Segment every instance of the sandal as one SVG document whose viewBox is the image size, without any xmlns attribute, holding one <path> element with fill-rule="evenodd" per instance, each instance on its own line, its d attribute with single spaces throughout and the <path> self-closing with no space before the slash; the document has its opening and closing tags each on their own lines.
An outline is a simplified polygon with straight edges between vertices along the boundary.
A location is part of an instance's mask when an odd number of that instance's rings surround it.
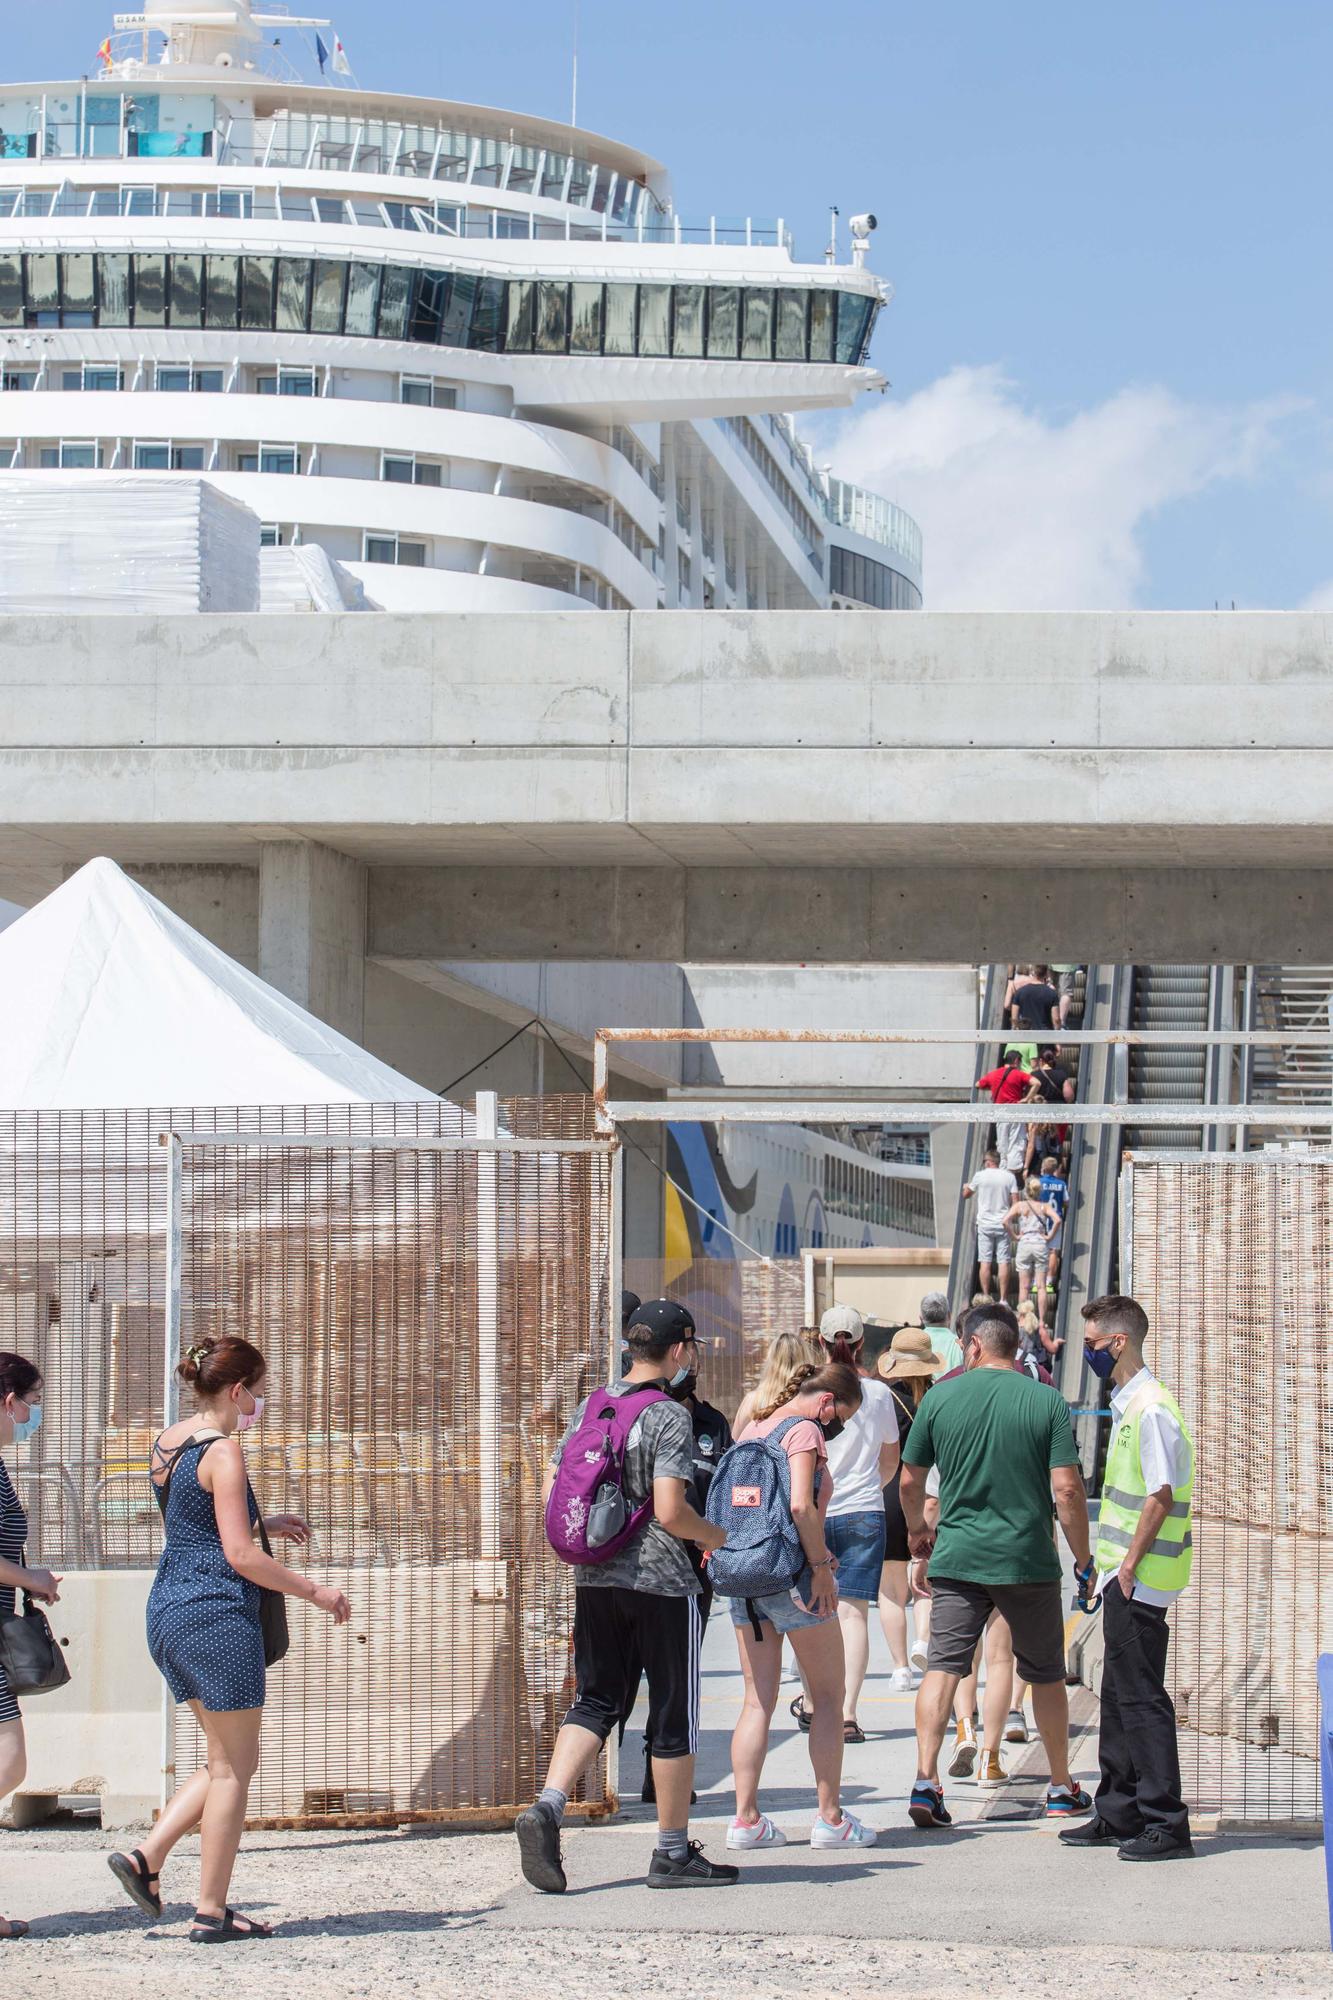
<svg viewBox="0 0 1333 2000">
<path fill-rule="evenodd" d="M 864 1731 L 856 1720 L 843 1720 L 844 1744 L 863 1744 L 867 1739 Z"/>
<path fill-rule="evenodd" d="M 803 1695 L 797 1695 L 789 1705 L 789 1711 L 802 1731 L 808 1732 L 811 1726 L 811 1714 L 805 1709 Z"/>
<path fill-rule="evenodd" d="M 147 1915 L 154 1918 L 161 1918 L 163 1907 L 159 1889 L 153 1887 L 159 1880 L 158 1874 L 150 1870 L 141 1850 L 135 1849 L 128 1856 L 116 1851 L 108 1856 L 108 1866 L 132 1901 Z"/>
<path fill-rule="evenodd" d="M 6 1927 L 0 1933 L 0 1941 L 22 1938 L 29 1934 L 29 1926 L 26 1921 L 15 1919 L 0 1919 Z"/>
<path fill-rule="evenodd" d="M 222 1918 L 210 1916 L 196 1910 L 188 1941 L 197 1944 L 210 1944 L 220 1942 L 256 1938 L 272 1938 L 273 1928 L 241 1915 L 228 1906 Z"/>
</svg>

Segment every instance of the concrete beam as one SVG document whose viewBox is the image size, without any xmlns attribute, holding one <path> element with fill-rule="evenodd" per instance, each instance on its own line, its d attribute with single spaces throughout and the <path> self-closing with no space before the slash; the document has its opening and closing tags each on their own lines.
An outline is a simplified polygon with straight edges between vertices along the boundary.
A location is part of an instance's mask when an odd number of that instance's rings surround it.
<svg viewBox="0 0 1333 2000">
<path fill-rule="evenodd" d="M 1030 867 L 1000 855 L 988 867 L 816 868 L 372 868 L 369 873 L 369 949 L 384 961 L 644 958 L 720 964 L 984 964 L 1016 958 L 1079 962 L 1326 962 L 1333 928 L 1333 869 Z"/>
</svg>

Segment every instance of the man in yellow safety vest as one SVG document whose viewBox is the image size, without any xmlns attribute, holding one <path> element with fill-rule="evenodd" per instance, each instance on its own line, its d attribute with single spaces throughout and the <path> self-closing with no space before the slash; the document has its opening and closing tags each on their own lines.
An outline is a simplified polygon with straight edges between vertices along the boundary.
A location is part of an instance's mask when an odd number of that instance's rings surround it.
<svg viewBox="0 0 1333 2000">
<path fill-rule="evenodd" d="M 1182 1791 L 1174 1707 L 1164 1685 L 1168 1648 L 1167 1611 L 1191 1576 L 1191 1498 L 1194 1482 L 1194 1445 L 1177 1402 L 1143 1362 L 1148 1316 L 1133 1297 L 1108 1296 L 1084 1305 L 1086 1359 L 1095 1375 L 1113 1380 L 1113 1431 L 1107 1457 L 1094 1558 L 1103 1581 L 1104 1657 L 1101 1692 L 1100 1778 L 1094 1818 L 1059 1835 L 1065 1844 L 1090 1847 L 1114 1842 L 1123 1860 L 1155 1861 L 1189 1857 L 1194 1853 Z"/>
</svg>

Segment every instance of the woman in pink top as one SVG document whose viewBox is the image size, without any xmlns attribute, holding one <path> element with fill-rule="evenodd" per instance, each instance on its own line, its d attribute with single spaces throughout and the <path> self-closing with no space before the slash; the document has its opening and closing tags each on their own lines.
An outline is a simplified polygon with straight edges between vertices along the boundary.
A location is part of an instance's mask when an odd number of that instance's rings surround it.
<svg viewBox="0 0 1333 2000">
<path fill-rule="evenodd" d="M 745 1600 L 730 1600 L 745 1685 L 743 1706 L 731 1742 L 737 1811 L 727 1835 L 728 1849 L 748 1849 L 785 1845 L 785 1834 L 759 1809 L 758 1794 L 780 1682 L 783 1637 L 789 1637 L 813 1704 L 809 1746 L 820 1807 L 809 1837 L 812 1848 L 873 1845 L 877 1835 L 840 1806 L 840 1787 L 843 1752 L 844 1651 L 837 1611 L 836 1563 L 827 1546 L 824 1525 L 833 1484 L 827 1470 L 827 1443 L 859 1409 L 863 1392 L 855 1369 L 804 1362 L 796 1367 L 772 1404 L 757 1406 L 740 1439 L 768 1436 L 790 1418 L 798 1419 L 779 1441 L 789 1456 L 792 1517 L 808 1561 L 795 1587 L 754 1600 L 761 1636 L 757 1639 Z"/>
</svg>

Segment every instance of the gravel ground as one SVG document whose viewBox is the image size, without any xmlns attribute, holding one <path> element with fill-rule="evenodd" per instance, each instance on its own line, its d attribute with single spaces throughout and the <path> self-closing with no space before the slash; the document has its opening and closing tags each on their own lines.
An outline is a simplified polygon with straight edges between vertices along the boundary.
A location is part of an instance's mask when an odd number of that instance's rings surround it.
<svg viewBox="0 0 1333 2000">
<path fill-rule="evenodd" d="M 242 1976 L 270 2000 L 413 2000 L 422 1995 L 544 1996 L 544 2000 L 582 2000 L 591 1989 L 619 1993 L 632 1985 L 640 2000 L 761 2000 L 761 1996 L 848 1994 L 862 2000 L 904 1994 L 953 1997 L 1020 1991 L 1030 2000 L 1059 2000 L 1088 1982 L 1136 2000 L 1216 2000 L 1219 1992 L 1328 1996 L 1333 1987 L 1329 1956 L 1311 1951 L 1240 1953 L 1136 1950 L 1099 1920 L 1092 1882 L 1084 1906 L 1033 1912 L 1049 1944 L 1000 1948 L 968 1942 L 788 1934 L 770 1938 L 734 1932 L 685 1948 L 669 1930 L 608 1928 L 592 1903 L 584 1927 L 512 1928 L 494 1920 L 519 1885 L 514 1845 L 506 1834 L 253 1834 L 246 1837 L 235 1885 L 241 1907 L 281 1924 L 280 1936 L 236 1958 L 185 1947 L 197 1843 L 185 1844 L 167 1880 L 168 1912 L 162 1925 L 147 1924 L 121 1895 L 104 1864 L 115 1839 L 98 1831 L 63 1828 L 0 1835 L 0 1868 L 10 1909 L 33 1920 L 33 1935 L 4 1962 L 35 1980 L 44 2000 L 114 2000 L 187 1977 L 190 1995 L 222 1995 Z M 573 1830 L 566 1841 L 577 1872 L 604 1875 L 606 1859 L 640 1861 L 646 1827 Z M 1067 1941 L 1075 1925 L 1087 1930 L 1088 1943 L 1073 1947 Z M 832 1900 L 818 1898 L 811 1916 L 832 1916 Z M 709 1898 L 697 1907 L 702 1932 Z"/>
</svg>

